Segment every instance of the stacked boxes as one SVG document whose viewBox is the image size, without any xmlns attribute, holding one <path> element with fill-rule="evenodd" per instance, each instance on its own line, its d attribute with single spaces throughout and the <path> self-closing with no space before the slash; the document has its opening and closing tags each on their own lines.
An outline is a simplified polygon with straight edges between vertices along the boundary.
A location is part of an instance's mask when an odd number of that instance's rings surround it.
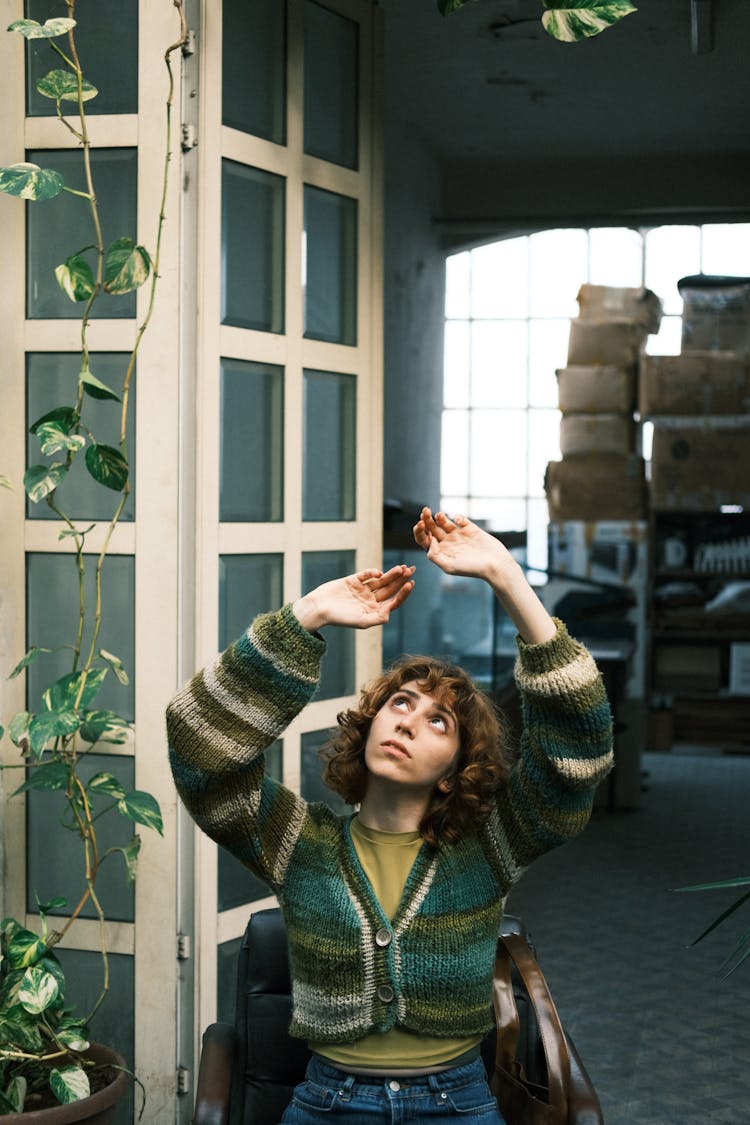
<svg viewBox="0 0 750 1125">
<path fill-rule="evenodd" d="M 637 401 L 638 372 L 646 336 L 659 328 L 662 308 L 659 300 L 650 290 L 583 285 L 578 293 L 579 317 L 571 321 L 567 366 L 557 371 L 559 407 L 563 415 L 560 430 L 561 460 L 548 463 L 545 485 L 551 520 L 637 520 L 644 517 L 646 508 L 645 470 L 634 413 Z"/>
<path fill-rule="evenodd" d="M 685 278 L 678 284 L 684 301 L 681 354 L 674 356 L 644 356 L 642 361 L 639 402 L 641 417 L 654 423 L 651 492 L 652 505 L 657 509 L 707 511 L 726 505 L 750 506 L 750 301 L 750 279 L 700 276 Z"/>
</svg>

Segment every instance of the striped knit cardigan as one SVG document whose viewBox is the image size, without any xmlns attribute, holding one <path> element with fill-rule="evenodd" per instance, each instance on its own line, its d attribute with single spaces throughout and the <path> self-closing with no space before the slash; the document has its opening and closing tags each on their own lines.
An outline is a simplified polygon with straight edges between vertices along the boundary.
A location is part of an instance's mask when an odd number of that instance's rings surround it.
<svg viewBox="0 0 750 1125">
<path fill-rule="evenodd" d="M 292 1035 L 323 1042 L 348 1042 L 395 1026 L 436 1037 L 479 1036 L 490 1026 L 489 1003 L 496 936 L 506 893 L 532 859 L 581 832 L 589 817 L 595 785 L 611 767 L 611 716 L 599 675 L 590 654 L 558 623 L 556 636 L 547 643 L 529 646 L 520 641 L 516 671 L 524 717 L 521 756 L 484 827 L 455 845 L 423 846 L 410 873 L 398 911 L 392 920 L 385 916 L 358 861 L 350 833 L 350 816 L 338 817 L 325 804 L 309 803 L 264 774 L 264 749 L 279 736 L 314 693 L 325 643 L 319 635 L 306 632 L 288 606 L 257 618 L 247 632 L 177 695 L 166 712 L 171 764 L 179 794 L 198 825 L 269 884 L 282 906 L 288 932 L 293 990 Z"/>
</svg>

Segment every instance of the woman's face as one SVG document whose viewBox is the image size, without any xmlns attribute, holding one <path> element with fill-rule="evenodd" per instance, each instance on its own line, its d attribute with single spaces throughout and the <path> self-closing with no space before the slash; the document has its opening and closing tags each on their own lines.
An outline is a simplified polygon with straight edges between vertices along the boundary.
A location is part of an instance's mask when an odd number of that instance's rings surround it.
<svg viewBox="0 0 750 1125">
<path fill-rule="evenodd" d="M 457 718 L 450 706 L 440 702 L 431 694 L 424 692 L 416 681 L 408 681 L 389 697 L 373 718 L 365 745 L 365 763 L 370 774 L 384 780 L 429 793 L 454 771 L 459 749 L 459 731 Z"/>
</svg>

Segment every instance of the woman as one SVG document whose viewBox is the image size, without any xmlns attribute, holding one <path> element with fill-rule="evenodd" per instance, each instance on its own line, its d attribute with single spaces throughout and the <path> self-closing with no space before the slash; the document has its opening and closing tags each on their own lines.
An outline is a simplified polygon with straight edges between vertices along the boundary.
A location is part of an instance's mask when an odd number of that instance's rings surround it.
<svg viewBox="0 0 750 1125">
<path fill-rule="evenodd" d="M 589 654 L 543 606 L 505 546 L 462 515 L 450 518 L 424 507 L 413 532 L 416 542 L 442 571 L 486 580 L 517 628 L 519 653 L 516 671 L 524 718 L 520 760 L 510 771 L 492 707 L 462 670 L 428 658 L 407 659 L 363 691 L 358 707 L 343 714 L 328 753 L 326 780 L 359 809 L 353 816 L 339 817 L 323 804 L 310 804 L 264 775 L 263 751 L 302 709 L 315 690 L 325 643 L 318 630 L 328 626 L 367 628 L 385 623 L 414 589 L 413 567 L 369 570 L 324 584 L 277 612 L 258 617 L 246 634 L 180 692 L 167 711 L 172 768 L 181 797 L 199 826 L 265 880 L 278 897 L 287 924 L 293 992 L 292 1034 L 307 1039 L 313 1053 L 308 1072 L 282 1119 L 290 1125 L 307 1125 L 333 1117 L 343 1125 L 435 1119 L 502 1124 L 479 1057 L 479 1044 L 491 1024 L 490 993 L 497 930 L 507 892 L 533 858 L 580 833 L 589 818 L 595 787 L 611 766 L 611 717 L 600 678 Z"/>
</svg>

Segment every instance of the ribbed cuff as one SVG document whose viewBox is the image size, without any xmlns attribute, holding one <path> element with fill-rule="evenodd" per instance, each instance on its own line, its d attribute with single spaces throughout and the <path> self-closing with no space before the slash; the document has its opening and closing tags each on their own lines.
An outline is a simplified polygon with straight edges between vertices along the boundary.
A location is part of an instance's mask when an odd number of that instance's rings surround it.
<svg viewBox="0 0 750 1125">
<path fill-rule="evenodd" d="M 574 660 L 581 650 L 580 644 L 570 636 L 564 623 L 557 617 L 551 618 L 556 626 L 556 635 L 546 642 L 527 644 L 518 634 L 516 638 L 521 666 L 525 672 L 533 675 L 545 673 L 559 669 Z"/>
<path fill-rule="evenodd" d="M 253 623 L 253 629 L 260 643 L 287 667 L 297 667 L 302 674 L 317 677 L 321 659 L 327 648 L 327 643 L 319 633 L 313 633 L 304 628 L 294 613 L 291 602 L 277 611 L 260 616 Z"/>
</svg>

